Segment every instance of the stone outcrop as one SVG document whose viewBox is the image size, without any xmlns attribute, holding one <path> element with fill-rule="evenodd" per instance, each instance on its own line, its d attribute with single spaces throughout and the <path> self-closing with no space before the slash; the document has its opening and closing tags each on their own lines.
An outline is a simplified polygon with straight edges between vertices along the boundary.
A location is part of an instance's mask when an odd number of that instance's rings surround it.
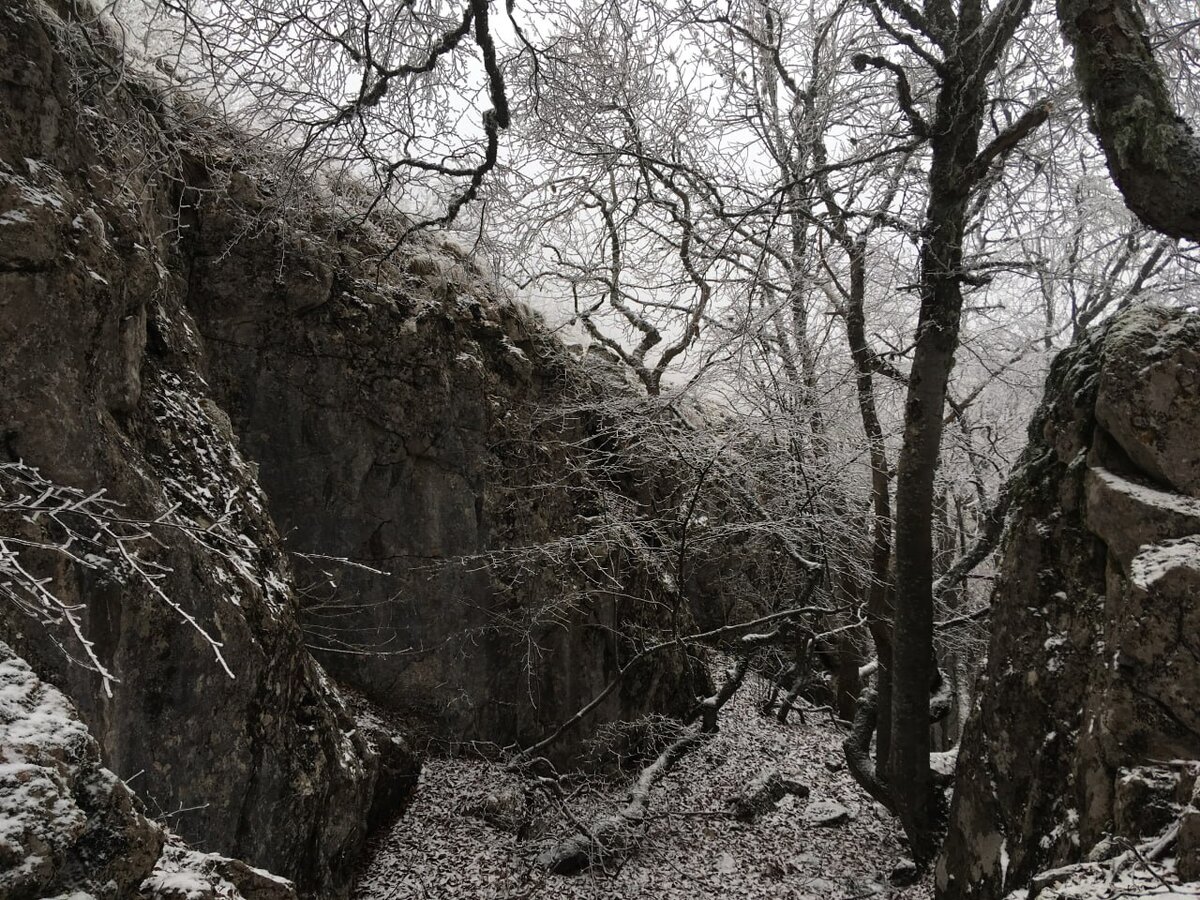
<svg viewBox="0 0 1200 900">
<path fill-rule="evenodd" d="M 293 884 L 237 860 L 192 850 L 145 816 L 142 805 L 128 786 L 100 764 L 100 749 L 63 693 L 41 681 L 6 645 L 0 642 L 0 894 L 10 900 L 65 895 L 110 900 L 296 900 Z"/>
<path fill-rule="evenodd" d="M 288 562 L 252 470 L 201 375 L 204 352 L 183 302 L 185 282 L 172 226 L 177 199 L 162 103 L 132 78 L 124 86 L 81 93 L 106 65 L 48 5 L 31 1 L 0 6 L 0 464 L 0 535 L 48 548 L 20 548 L 32 593 L 12 592 L 12 569 L 6 567 L 0 599 L 0 636 L 73 701 L 99 743 L 106 767 L 134 784 L 148 805 L 186 838 L 291 877 L 307 892 L 336 893 L 347 886 L 363 842 L 372 798 L 415 779 L 415 759 L 399 764 L 390 737 L 377 741 L 355 721 L 304 646 Z M 108 520 L 72 513 L 35 517 L 13 506 L 54 507 L 58 497 L 96 497 L 101 490 Z M 381 768 L 378 748 L 384 739 L 393 764 Z M 62 487 L 66 495 L 41 494 L 42 483 Z M 82 644 L 69 625 L 74 619 L 89 643 Z M 81 537 L 66 548 L 67 528 Z"/>
<path fill-rule="evenodd" d="M 99 892 L 101 885 L 112 884 L 115 896 L 127 896 L 135 892 L 153 867 L 163 848 L 162 831 L 142 814 L 131 792 L 100 761 L 98 747 L 61 693 L 44 683 L 5 645 L 0 643 L 0 894 L 13 898 L 47 896 L 70 889 Z"/>
<path fill-rule="evenodd" d="M 1200 859 L 1193 788 L 1200 751 L 1200 602 L 1200 316 L 1181 310 L 1142 308 L 1125 312 L 1058 356 L 1021 465 L 1018 509 L 1010 526 L 993 603 L 993 636 L 979 702 L 963 739 L 949 833 L 937 873 L 938 894 L 944 898 L 998 898 L 1014 890 L 1086 882 L 1088 866 L 1133 844 L 1179 828 L 1174 851 L 1181 876 L 1196 878 Z"/>
<path fill-rule="evenodd" d="M 417 712 L 436 721 L 439 732 L 453 739 L 528 744 L 568 717 L 605 688 L 626 652 L 620 632 L 651 623 L 645 605 L 620 599 L 669 595 L 672 587 L 633 533 L 586 537 L 588 517 L 610 519 L 622 513 L 603 504 L 624 503 L 635 520 L 642 493 L 670 479 L 650 461 L 608 452 L 610 467 L 623 470 L 629 483 L 599 488 L 605 467 L 593 408 L 562 412 L 564 405 L 618 404 L 633 394 L 602 358 L 585 367 L 522 309 L 505 300 L 488 273 L 447 240 L 400 252 L 386 279 L 377 278 L 379 245 L 336 242 L 316 231 L 263 229 L 230 245 L 266 200 L 246 185 L 225 203 L 199 204 L 190 226 L 188 304 L 207 349 L 208 372 L 215 396 L 229 415 L 243 452 L 256 461 L 271 512 L 291 550 L 317 558 L 299 572 L 324 593 L 306 619 L 320 660 L 332 673 L 386 707 Z M 594 722 L 684 711 L 695 695 L 679 655 L 667 654 L 632 677 L 595 713 Z M 588 731 L 581 728 L 549 751 L 558 758 L 572 754 Z M 661 507 L 678 508 L 679 489 L 662 488 Z"/>
</svg>

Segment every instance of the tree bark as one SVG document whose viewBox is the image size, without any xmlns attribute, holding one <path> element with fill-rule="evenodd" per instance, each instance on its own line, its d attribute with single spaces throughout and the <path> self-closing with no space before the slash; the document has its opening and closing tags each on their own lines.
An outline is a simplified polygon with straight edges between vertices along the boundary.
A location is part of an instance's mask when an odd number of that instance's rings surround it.
<svg viewBox="0 0 1200 900">
<path fill-rule="evenodd" d="M 876 680 L 872 729 L 875 733 L 876 753 L 875 768 L 880 779 L 887 780 L 890 761 L 892 726 L 892 696 L 893 632 L 889 570 L 891 561 L 893 525 L 885 441 L 876 405 L 873 382 L 875 358 L 866 338 L 864 305 L 866 280 L 866 246 L 863 240 L 852 240 L 845 233 L 843 243 L 847 252 L 850 271 L 850 288 L 846 311 L 847 335 L 855 368 L 856 390 L 861 420 L 867 440 L 871 470 L 872 542 L 870 582 L 867 599 L 868 627 L 875 645 L 879 669 Z"/>
<path fill-rule="evenodd" d="M 1064 37 L 1075 50 L 1075 72 L 1092 129 L 1103 147 L 1109 171 L 1130 210 L 1149 226 L 1171 237 L 1200 241 L 1200 139 L 1174 109 L 1166 77 L 1154 57 L 1147 35 L 1147 25 L 1134 0 L 1057 0 L 1057 12 Z"/>
<path fill-rule="evenodd" d="M 849 770 L 858 783 L 873 798 L 892 812 L 896 811 L 895 802 L 886 779 L 882 777 L 870 755 L 871 739 L 877 728 L 878 696 L 874 687 L 866 687 L 859 697 L 851 730 L 843 742 L 843 748 Z M 879 669 L 879 674 L 885 670 Z"/>
<path fill-rule="evenodd" d="M 1008 0 L 985 17 L 980 3 L 966 0 L 959 6 L 958 37 L 939 70 L 939 86 L 930 135 L 929 194 L 920 253 L 920 307 L 915 348 L 906 397 L 904 436 L 898 462 L 895 502 L 895 589 L 892 664 L 892 740 L 888 781 L 915 860 L 922 866 L 932 860 L 938 845 L 940 804 L 930 773 L 930 691 L 936 680 L 933 640 L 933 549 L 934 481 L 940 451 L 949 376 L 958 344 L 963 298 L 963 244 L 972 190 L 986 175 L 991 164 L 1046 119 L 1046 107 L 1034 108 L 980 151 L 979 143 L 987 97 L 985 81 L 1030 6 L 1028 0 Z"/>
</svg>

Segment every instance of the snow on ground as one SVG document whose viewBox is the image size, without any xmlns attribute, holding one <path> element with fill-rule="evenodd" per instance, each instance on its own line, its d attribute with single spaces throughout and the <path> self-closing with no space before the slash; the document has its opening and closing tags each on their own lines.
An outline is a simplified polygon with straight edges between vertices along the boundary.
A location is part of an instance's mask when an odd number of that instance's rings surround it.
<svg viewBox="0 0 1200 900">
<path fill-rule="evenodd" d="M 570 827 L 557 815 L 540 834 L 519 841 L 512 831 L 493 826 L 469 811 L 511 778 L 499 765 L 464 759 L 429 759 L 412 806 L 390 832 L 377 839 L 354 895 L 358 900 L 550 898 L 813 898 L 849 900 L 885 894 L 905 900 L 927 900 L 931 892 L 927 881 L 899 891 L 888 884 L 888 874 L 902 854 L 896 825 L 884 810 L 866 796 L 842 766 L 841 731 L 829 723 L 827 715 L 810 713 L 805 725 L 794 715 L 787 726 L 757 713 L 753 706 L 757 686 L 748 683 L 722 712 L 722 732 L 687 757 L 653 790 L 647 839 L 636 854 L 603 870 L 576 876 L 549 875 L 532 864 L 549 840 L 566 836 Z M 807 784 L 813 790 L 807 801 L 790 796 L 752 825 L 729 818 L 727 801 L 768 766 Z M 572 803 L 573 812 L 582 819 L 615 809 L 623 800 L 624 788 L 618 784 L 589 789 Z M 841 826 L 817 826 L 806 819 L 808 808 L 823 801 L 845 805 L 851 820 Z"/>
<path fill-rule="evenodd" d="M 1200 883 L 1179 884 L 1172 859 L 1151 862 L 1143 856 L 1126 853 L 1116 859 L 1103 862 L 1086 862 L 1040 873 L 1033 879 L 1038 900 L 1096 900 L 1100 898 L 1123 898 L 1127 900 L 1200 900 Z M 1005 900 L 1027 900 L 1030 892 L 1027 888 L 1010 892 Z"/>
</svg>

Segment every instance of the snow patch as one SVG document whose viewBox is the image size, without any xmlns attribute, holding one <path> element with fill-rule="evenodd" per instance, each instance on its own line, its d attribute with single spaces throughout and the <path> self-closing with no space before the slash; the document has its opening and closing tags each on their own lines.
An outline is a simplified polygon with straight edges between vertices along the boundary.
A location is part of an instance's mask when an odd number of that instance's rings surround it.
<svg viewBox="0 0 1200 900">
<path fill-rule="evenodd" d="M 1173 571 L 1183 568 L 1200 571 L 1200 536 L 1188 536 L 1154 545 L 1142 550 L 1133 560 L 1130 567 L 1130 578 L 1132 583 L 1143 590 L 1150 591 L 1158 581 Z"/>
<path fill-rule="evenodd" d="M 1091 467 L 1090 473 L 1113 492 L 1121 494 L 1146 506 L 1184 517 L 1200 518 L 1200 501 L 1174 492 L 1161 490 L 1123 478 L 1108 470 L 1101 467 Z"/>
</svg>

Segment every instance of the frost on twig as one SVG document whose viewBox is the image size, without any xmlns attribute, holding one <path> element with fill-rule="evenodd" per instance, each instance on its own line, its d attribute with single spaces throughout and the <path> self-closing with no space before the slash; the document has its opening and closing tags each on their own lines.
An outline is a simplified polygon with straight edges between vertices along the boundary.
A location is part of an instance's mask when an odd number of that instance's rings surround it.
<svg viewBox="0 0 1200 900">
<path fill-rule="evenodd" d="M 112 697 L 112 684 L 120 680 L 100 658 L 84 627 L 85 604 L 69 601 L 55 583 L 54 576 L 41 574 L 52 566 L 75 565 L 94 574 L 99 580 L 144 590 L 166 606 L 191 627 L 211 649 L 217 662 L 231 679 L 234 675 L 223 654 L 223 646 L 191 613 L 170 596 L 162 586 L 172 569 L 150 557 L 149 549 L 163 545 L 156 535 L 175 530 L 225 557 L 232 539 L 223 533 L 223 519 L 202 528 L 184 519 L 175 505 L 154 519 L 140 519 L 126 515 L 121 504 L 107 497 L 103 489 L 88 492 L 49 481 L 37 469 L 20 462 L 0 463 L 0 600 L 47 627 L 52 638 L 68 658 L 98 673 L 107 696 Z M 65 629 L 78 649 L 66 645 L 54 635 L 54 629 Z"/>
</svg>

